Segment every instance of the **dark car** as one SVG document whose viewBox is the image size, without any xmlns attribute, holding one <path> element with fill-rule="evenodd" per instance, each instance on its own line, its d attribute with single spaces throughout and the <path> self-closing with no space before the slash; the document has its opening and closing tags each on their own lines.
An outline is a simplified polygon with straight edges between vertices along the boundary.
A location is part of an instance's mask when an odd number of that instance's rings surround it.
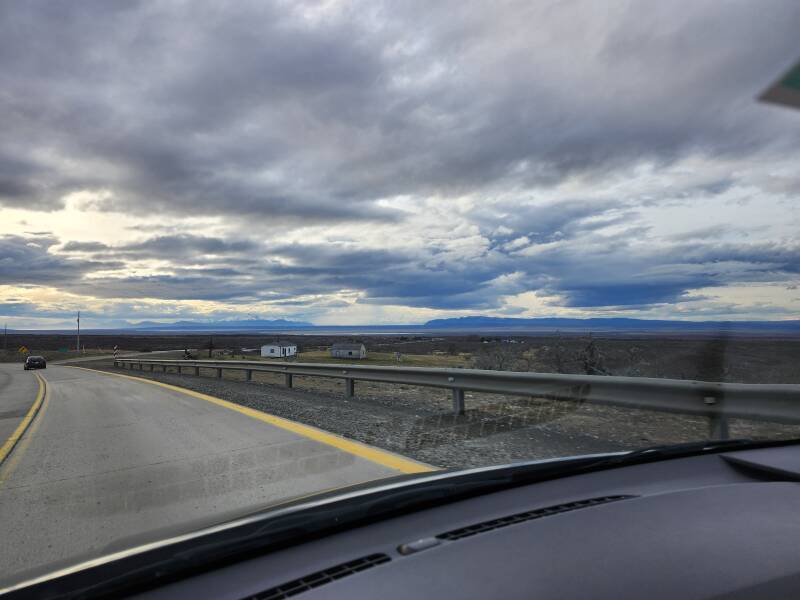
<svg viewBox="0 0 800 600">
<path fill-rule="evenodd" d="M 40 356 L 28 356 L 24 364 L 24 370 L 37 369 L 46 369 L 46 361 L 44 357 Z"/>
</svg>

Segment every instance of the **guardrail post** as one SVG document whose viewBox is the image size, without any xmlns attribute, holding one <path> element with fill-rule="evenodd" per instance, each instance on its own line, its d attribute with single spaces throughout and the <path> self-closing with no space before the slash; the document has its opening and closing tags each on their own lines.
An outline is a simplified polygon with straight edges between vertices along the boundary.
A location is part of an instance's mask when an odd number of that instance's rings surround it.
<svg viewBox="0 0 800 600">
<path fill-rule="evenodd" d="M 245 380 L 248 381 L 252 381 L 252 370 L 249 369 L 245 371 Z"/>
<path fill-rule="evenodd" d="M 199 366 L 195 366 L 194 369 L 194 374 L 195 376 L 199 376 L 200 374 L 200 368 Z"/>
<path fill-rule="evenodd" d="M 217 368 L 216 371 L 216 377 L 219 379 L 223 378 L 222 377 L 222 368 Z"/>
<path fill-rule="evenodd" d="M 727 416 L 720 414 L 709 417 L 709 439 L 724 440 L 729 439 L 730 435 L 729 430 L 729 425 Z"/>
<path fill-rule="evenodd" d="M 353 378 L 345 378 L 345 396 L 348 398 L 353 398 L 355 394 L 354 393 L 354 386 L 355 382 Z"/>
<path fill-rule="evenodd" d="M 452 388 L 453 402 L 453 410 L 455 415 L 462 415 L 465 413 L 465 409 L 464 390 L 459 388 Z"/>
<path fill-rule="evenodd" d="M 717 410 L 709 415 L 709 435 L 710 439 L 724 440 L 729 438 L 729 426 L 727 416 L 721 411 L 721 406 L 717 406 Z M 718 405 L 719 399 L 712 395 L 703 397 L 704 403 L 709 406 Z"/>
<path fill-rule="evenodd" d="M 286 373 L 285 376 L 285 385 L 288 389 L 293 387 L 293 375 L 290 373 Z"/>
</svg>

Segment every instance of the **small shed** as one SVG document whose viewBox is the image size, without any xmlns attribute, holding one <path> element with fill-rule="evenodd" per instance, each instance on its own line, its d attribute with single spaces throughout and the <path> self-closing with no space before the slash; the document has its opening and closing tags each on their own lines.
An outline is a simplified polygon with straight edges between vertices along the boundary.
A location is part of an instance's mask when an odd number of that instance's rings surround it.
<svg viewBox="0 0 800 600">
<path fill-rule="evenodd" d="M 331 350 L 330 348 L 331 357 L 336 358 L 351 358 L 362 359 L 366 358 L 367 353 L 364 344 L 356 343 L 337 343 L 332 345 Z"/>
<path fill-rule="evenodd" d="M 282 357 L 295 356 L 297 352 L 297 345 L 284 342 L 273 342 L 275 343 L 266 344 L 261 346 L 261 356 L 269 358 L 278 358 Z"/>
</svg>

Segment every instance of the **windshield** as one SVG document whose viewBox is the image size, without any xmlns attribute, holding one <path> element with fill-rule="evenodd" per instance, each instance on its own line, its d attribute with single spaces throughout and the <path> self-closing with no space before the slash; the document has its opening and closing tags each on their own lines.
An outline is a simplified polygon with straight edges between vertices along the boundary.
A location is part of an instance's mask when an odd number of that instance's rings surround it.
<svg viewBox="0 0 800 600">
<path fill-rule="evenodd" d="M 342 1 L 213 3 L 3 2 L 0 10 L 0 402 L 0 582 L 6 582 L 237 517 L 297 497 L 402 475 L 722 439 L 800 439 L 800 290 L 799 138 L 798 3 L 580 2 L 365 3 Z"/>
</svg>

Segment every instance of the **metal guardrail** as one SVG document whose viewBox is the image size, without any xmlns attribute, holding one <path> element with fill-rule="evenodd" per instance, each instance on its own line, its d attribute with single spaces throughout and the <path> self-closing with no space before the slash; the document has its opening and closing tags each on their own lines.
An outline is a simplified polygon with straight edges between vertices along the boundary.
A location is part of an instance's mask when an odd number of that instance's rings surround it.
<svg viewBox="0 0 800 600">
<path fill-rule="evenodd" d="M 246 380 L 251 380 L 253 371 L 283 374 L 286 387 L 293 387 L 293 375 L 344 379 L 346 397 L 355 397 L 355 381 L 383 382 L 452 389 L 454 413 L 463 414 L 465 410 L 465 391 L 471 391 L 536 397 L 559 400 L 574 400 L 621 407 L 704 416 L 710 419 L 710 437 L 721 439 L 728 438 L 728 418 L 735 418 L 795 424 L 800 423 L 800 384 L 738 384 L 651 378 L 531 373 L 442 368 L 422 368 L 340 364 L 290 363 L 268 363 L 256 361 L 168 360 L 130 358 L 114 360 L 114 366 L 143 369 L 149 365 L 150 371 L 175 367 L 179 373 L 191 368 L 196 376 L 203 369 L 214 369 L 217 378 L 221 378 L 223 370 L 244 371 Z"/>
</svg>

